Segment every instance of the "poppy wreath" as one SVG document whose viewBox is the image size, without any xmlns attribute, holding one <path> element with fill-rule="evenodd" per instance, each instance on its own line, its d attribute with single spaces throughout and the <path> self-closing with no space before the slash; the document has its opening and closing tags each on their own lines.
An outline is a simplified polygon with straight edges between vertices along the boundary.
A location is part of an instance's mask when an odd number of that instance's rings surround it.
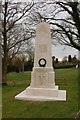
<svg viewBox="0 0 80 120">
<path fill-rule="evenodd" d="M 40 59 L 39 60 L 39 66 L 41 67 L 45 67 L 47 62 L 46 63 L 46 59 L 42 58 Z M 43 60 L 43 64 L 42 62 Z"/>
</svg>

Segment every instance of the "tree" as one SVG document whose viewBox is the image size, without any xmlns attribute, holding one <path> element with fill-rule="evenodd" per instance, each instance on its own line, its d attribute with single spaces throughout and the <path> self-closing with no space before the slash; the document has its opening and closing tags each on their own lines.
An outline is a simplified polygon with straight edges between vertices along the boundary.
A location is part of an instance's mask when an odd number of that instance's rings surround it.
<svg viewBox="0 0 80 120">
<path fill-rule="evenodd" d="M 52 56 L 53 67 L 54 67 L 55 57 L 56 56 Z"/>
<path fill-rule="evenodd" d="M 68 61 L 70 64 L 72 57 L 71 59 L 71 55 L 69 55 L 68 57 Z"/>
<path fill-rule="evenodd" d="M 56 63 L 58 63 L 59 62 L 57 57 L 56 59 Z"/>
<path fill-rule="evenodd" d="M 1 20 L 2 26 L 0 31 L 1 33 L 2 44 L 3 52 L 2 50 L 3 57 L 2 72 L 2 81 L 5 85 L 7 81 L 6 82 L 7 78 L 7 66 L 9 61 L 8 61 L 10 57 L 9 56 L 9 55 L 13 57 L 15 56 L 15 55 L 19 50 L 21 46 L 21 44 L 22 44 L 26 41 L 30 39 L 32 37 L 32 33 L 27 32 L 27 34 L 25 34 L 23 30 L 23 33 L 21 29 L 20 31 L 20 24 L 22 21 L 23 20 L 24 22 L 24 18 L 27 16 L 34 5 L 34 3 L 33 2 L 29 3 L 28 2 L 24 3 L 16 2 L 17 3 L 9 2 L 6 2 L 2 3 L 1 17 L 2 15 Z M 15 34 L 15 35 L 13 34 L 14 32 Z M 21 26 L 22 28 L 22 25 Z"/>
<path fill-rule="evenodd" d="M 38 22 L 43 20 L 49 23 L 50 25 L 51 23 L 51 35 L 53 39 L 54 40 L 56 41 L 57 40 L 60 44 L 69 46 L 73 47 L 78 50 L 80 50 L 80 2 L 78 2 L 72 1 L 72 3 L 71 0 L 70 1 L 70 2 L 64 1 L 58 2 L 52 2 L 54 1 L 49 2 L 49 1 L 45 3 L 45 2 L 39 4 L 38 9 L 40 10 L 36 10 L 36 8 L 33 12 L 33 18 L 35 21 L 39 21 Z M 36 17 L 36 20 L 35 19 Z"/>
<path fill-rule="evenodd" d="M 74 64 L 78 64 L 78 58 L 77 60 L 76 55 L 74 55 L 74 57 L 72 59 L 72 63 Z"/>
<path fill-rule="evenodd" d="M 67 56 L 64 56 L 62 60 L 63 63 L 67 63 Z"/>
<path fill-rule="evenodd" d="M 24 72 L 24 68 L 25 60 L 26 59 L 25 56 L 22 56 L 22 72 Z"/>
<path fill-rule="evenodd" d="M 18 74 L 20 71 L 21 73 L 22 63 L 22 62 L 20 58 L 18 57 L 16 57 L 15 61 L 15 65 L 17 69 Z"/>
<path fill-rule="evenodd" d="M 56 33 L 57 31 L 57 35 L 60 37 L 57 37 L 60 43 L 63 44 L 76 48 L 78 50 L 80 50 L 80 26 L 79 28 L 80 24 L 80 3 L 78 2 L 56 2 L 56 6 L 57 4 L 59 8 L 55 14 L 55 17 L 57 14 L 57 16 L 61 14 L 67 14 L 65 15 L 67 16 L 63 15 L 65 16 L 62 18 L 53 17 L 49 19 L 53 20 L 49 23 L 56 26 L 57 26 Z"/>
</svg>

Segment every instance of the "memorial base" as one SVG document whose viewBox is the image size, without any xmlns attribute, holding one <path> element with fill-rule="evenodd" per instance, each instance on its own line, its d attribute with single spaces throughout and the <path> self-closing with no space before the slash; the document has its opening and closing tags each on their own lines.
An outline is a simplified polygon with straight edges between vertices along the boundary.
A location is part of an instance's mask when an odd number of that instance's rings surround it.
<svg viewBox="0 0 80 120">
<path fill-rule="evenodd" d="M 33 88 L 30 86 L 27 88 L 22 92 L 15 96 L 15 99 L 22 100 L 26 100 L 41 101 L 66 101 L 66 91 L 64 90 L 58 90 L 58 86 L 56 86 L 53 88 Z"/>
</svg>

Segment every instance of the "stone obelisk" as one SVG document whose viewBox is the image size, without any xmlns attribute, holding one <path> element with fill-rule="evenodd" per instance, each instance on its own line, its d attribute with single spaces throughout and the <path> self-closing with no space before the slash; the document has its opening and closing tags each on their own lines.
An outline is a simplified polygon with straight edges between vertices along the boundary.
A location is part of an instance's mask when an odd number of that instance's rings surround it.
<svg viewBox="0 0 80 120">
<path fill-rule="evenodd" d="M 51 47 L 51 38 L 49 24 L 43 22 L 41 23 L 38 25 L 37 24 L 36 34 L 35 45 L 35 49 L 34 64 L 33 71 L 31 75 L 31 86 L 34 87 L 39 87 L 37 88 L 42 87 L 50 88 L 53 87 L 55 84 L 55 76 L 52 65 L 52 54 L 51 50 L 52 52 Z"/>
<path fill-rule="evenodd" d="M 35 46 L 34 64 L 33 71 L 31 73 L 31 83 L 29 87 L 25 90 L 16 96 L 15 97 L 16 99 L 23 100 L 31 100 L 42 101 L 59 100 L 66 101 L 66 91 L 64 90 L 58 90 L 58 86 L 55 85 L 55 74 L 54 70 L 52 66 L 52 59 L 51 40 L 50 27 L 48 23 L 42 22 L 41 23 L 37 25 L 36 31 Z"/>
</svg>

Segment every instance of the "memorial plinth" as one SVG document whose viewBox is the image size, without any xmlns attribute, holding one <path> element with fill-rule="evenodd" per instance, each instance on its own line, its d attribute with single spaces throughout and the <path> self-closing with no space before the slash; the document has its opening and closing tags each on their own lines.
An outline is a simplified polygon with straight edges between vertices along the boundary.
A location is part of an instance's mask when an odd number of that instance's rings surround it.
<svg viewBox="0 0 80 120">
<path fill-rule="evenodd" d="M 45 23 L 46 22 L 41 22 L 41 23 L 37 25 L 36 34 L 35 45 L 35 49 L 34 64 L 33 71 L 31 73 L 31 83 L 29 87 L 27 88 L 22 92 L 16 96 L 15 95 L 15 99 L 24 100 L 29 100 L 42 101 L 46 101 L 59 100 L 66 101 L 66 91 L 64 90 L 60 90 L 59 91 L 58 86 L 55 85 L 55 74 L 54 70 L 52 66 L 52 59 L 51 40 L 50 29 L 49 24 Z"/>
</svg>

